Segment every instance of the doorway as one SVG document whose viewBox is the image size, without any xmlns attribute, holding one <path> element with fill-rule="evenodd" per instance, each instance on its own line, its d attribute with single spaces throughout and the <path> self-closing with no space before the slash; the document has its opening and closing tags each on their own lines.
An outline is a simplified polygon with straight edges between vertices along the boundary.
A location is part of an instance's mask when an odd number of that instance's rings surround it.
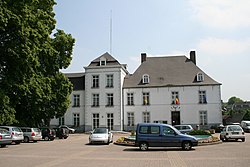
<svg viewBox="0 0 250 167">
<path fill-rule="evenodd" d="M 175 125 L 179 125 L 180 123 L 180 111 L 172 111 L 171 114 L 171 120 L 173 127 Z"/>
</svg>

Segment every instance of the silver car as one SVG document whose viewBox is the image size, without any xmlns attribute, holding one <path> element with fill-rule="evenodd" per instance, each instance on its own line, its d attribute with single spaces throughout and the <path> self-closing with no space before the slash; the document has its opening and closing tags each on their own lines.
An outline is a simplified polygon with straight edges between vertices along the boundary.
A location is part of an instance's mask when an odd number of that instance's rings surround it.
<svg viewBox="0 0 250 167">
<path fill-rule="evenodd" d="M 110 132 L 108 128 L 97 128 L 95 129 L 91 132 L 91 133 L 89 137 L 89 144 L 97 143 L 101 143 L 108 144 L 113 142 L 113 136 L 112 132 Z"/>
<path fill-rule="evenodd" d="M 5 129 L 0 128 L 0 145 L 2 148 L 7 146 L 6 145 L 13 143 L 12 142 L 11 134 Z"/>
<path fill-rule="evenodd" d="M 181 132 L 181 133 L 186 134 L 187 132 L 187 134 L 193 131 L 194 130 L 191 125 L 175 125 L 173 126 Z"/>
<path fill-rule="evenodd" d="M 14 142 L 16 144 L 20 144 L 23 140 L 24 138 L 22 130 L 18 127 L 10 126 L 0 126 L 0 128 L 5 129 L 10 132 L 10 133 L 12 137 L 12 142 Z"/>
<path fill-rule="evenodd" d="M 42 134 L 40 129 L 38 128 L 22 127 L 21 126 L 21 130 L 23 131 L 24 140 L 23 141 L 27 143 L 30 141 L 36 142 L 40 140 L 42 140 Z"/>
<path fill-rule="evenodd" d="M 220 139 L 223 141 L 233 140 L 238 141 L 236 140 L 241 139 L 243 143 L 244 141 L 245 143 L 245 135 L 243 129 L 238 125 L 228 125 L 224 127 L 220 134 Z"/>
</svg>

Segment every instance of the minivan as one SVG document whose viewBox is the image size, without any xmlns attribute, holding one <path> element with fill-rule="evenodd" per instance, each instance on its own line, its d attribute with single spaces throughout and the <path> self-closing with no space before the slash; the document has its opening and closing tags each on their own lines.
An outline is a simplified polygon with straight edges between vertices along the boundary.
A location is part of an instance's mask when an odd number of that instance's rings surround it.
<svg viewBox="0 0 250 167">
<path fill-rule="evenodd" d="M 142 151 L 148 150 L 149 147 L 182 147 L 183 150 L 189 150 L 193 147 L 198 145 L 198 140 L 193 136 L 187 135 L 180 132 L 175 128 L 172 126 L 167 124 L 151 123 L 140 123 L 137 125 L 136 132 L 136 138 L 135 145 L 139 147 Z"/>
</svg>

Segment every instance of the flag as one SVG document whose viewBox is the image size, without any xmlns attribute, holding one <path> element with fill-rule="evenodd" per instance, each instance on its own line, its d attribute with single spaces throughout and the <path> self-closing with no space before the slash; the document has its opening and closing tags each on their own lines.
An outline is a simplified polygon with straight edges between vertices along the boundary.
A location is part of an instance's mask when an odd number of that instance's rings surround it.
<svg viewBox="0 0 250 167">
<path fill-rule="evenodd" d="M 175 100 L 175 104 L 179 104 L 179 99 L 177 97 Z"/>
</svg>

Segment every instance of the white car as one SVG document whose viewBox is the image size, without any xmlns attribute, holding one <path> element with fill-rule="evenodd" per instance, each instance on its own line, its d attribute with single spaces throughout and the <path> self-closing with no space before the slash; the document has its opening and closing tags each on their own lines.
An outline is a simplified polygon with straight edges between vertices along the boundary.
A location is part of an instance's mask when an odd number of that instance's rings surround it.
<svg viewBox="0 0 250 167">
<path fill-rule="evenodd" d="M 243 129 L 238 125 L 228 125 L 224 127 L 220 134 L 220 139 L 223 141 L 233 140 L 231 139 L 238 141 L 236 140 L 241 139 L 243 143 L 244 141 L 245 143 L 245 135 Z"/>
<path fill-rule="evenodd" d="M 112 132 L 110 132 L 108 128 L 97 128 L 95 129 L 91 132 L 91 133 L 89 137 L 89 144 L 97 143 L 101 143 L 108 144 L 113 142 L 113 136 Z"/>
<path fill-rule="evenodd" d="M 60 125 L 59 128 L 64 128 L 69 130 L 69 133 L 75 133 L 75 129 L 71 128 L 66 125 Z"/>
</svg>

